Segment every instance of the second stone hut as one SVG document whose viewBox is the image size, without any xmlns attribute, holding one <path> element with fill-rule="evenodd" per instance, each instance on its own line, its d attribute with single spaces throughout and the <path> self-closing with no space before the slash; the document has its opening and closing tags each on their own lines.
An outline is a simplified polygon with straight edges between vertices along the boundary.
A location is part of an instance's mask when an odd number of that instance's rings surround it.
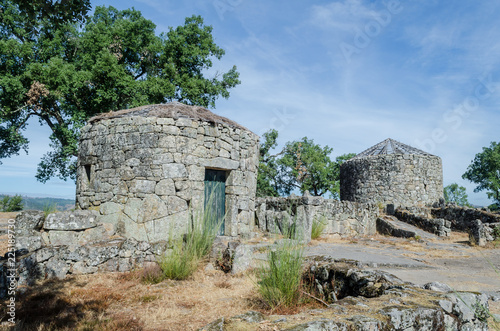
<svg viewBox="0 0 500 331">
<path fill-rule="evenodd" d="M 258 161 L 259 137 L 233 121 L 215 114 L 204 108 L 174 102 L 167 104 L 152 105 L 107 113 L 91 118 L 81 132 L 77 174 L 77 208 L 98 210 L 101 214 L 100 221 L 117 234 L 123 237 L 152 242 L 162 241 L 184 233 L 193 214 L 200 213 L 209 208 L 218 220 L 225 216 L 225 221 L 219 233 L 232 236 L 247 234 L 253 230 Z"/>
<path fill-rule="evenodd" d="M 340 170 L 340 192 L 341 200 L 368 203 L 375 203 L 384 207 L 391 203 L 396 207 L 408 207 L 430 205 L 440 201 L 443 197 L 443 179 L 441 158 L 389 138 L 355 156 L 341 165 Z"/>
</svg>

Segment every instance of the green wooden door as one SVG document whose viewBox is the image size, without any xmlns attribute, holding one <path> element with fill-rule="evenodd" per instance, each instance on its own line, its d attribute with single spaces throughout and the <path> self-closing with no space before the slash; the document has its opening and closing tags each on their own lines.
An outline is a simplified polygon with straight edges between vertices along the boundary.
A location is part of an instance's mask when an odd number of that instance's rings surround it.
<svg viewBox="0 0 500 331">
<path fill-rule="evenodd" d="M 204 203 L 205 212 L 210 214 L 210 219 L 214 227 L 220 224 L 219 235 L 223 235 L 225 228 L 224 222 L 225 210 L 225 185 L 226 175 L 225 171 L 206 169 L 205 174 Z"/>
</svg>

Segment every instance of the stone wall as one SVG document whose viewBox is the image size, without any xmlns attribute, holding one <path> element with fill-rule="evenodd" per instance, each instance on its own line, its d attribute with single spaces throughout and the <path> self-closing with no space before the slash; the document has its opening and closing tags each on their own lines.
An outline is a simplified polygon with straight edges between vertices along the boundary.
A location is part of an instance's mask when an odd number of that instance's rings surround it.
<svg viewBox="0 0 500 331">
<path fill-rule="evenodd" d="M 412 214 L 406 210 L 402 209 L 396 209 L 394 215 L 400 220 L 415 226 L 426 231 L 434 234 L 438 236 L 450 236 L 452 228 L 452 223 L 448 220 L 440 218 L 428 218 L 421 216 Z"/>
<path fill-rule="evenodd" d="M 185 231 L 191 212 L 203 212 L 205 169 L 225 170 L 226 175 L 226 204 L 225 235 L 235 236 L 249 233 L 253 228 L 258 154 L 258 136 L 246 130 L 223 123 L 214 123 L 182 117 L 175 118 L 148 116 L 136 116 L 132 113 L 122 117 L 103 118 L 82 128 L 79 153 L 76 200 L 78 209 L 97 210 L 99 223 L 110 224 L 119 235 L 140 241 L 157 242 L 181 234 Z"/>
<path fill-rule="evenodd" d="M 463 231 L 467 231 L 470 227 L 472 221 L 479 220 L 483 223 L 489 224 L 496 223 L 500 223 L 500 215 L 485 211 L 480 209 L 474 208 L 463 207 L 452 204 L 448 204 L 439 208 L 432 208 L 430 211 L 433 217 L 445 219 L 451 221 L 453 230 Z"/>
<path fill-rule="evenodd" d="M 285 234 L 287 230 L 295 223 L 298 232 L 304 239 L 309 240 L 313 221 L 317 221 L 326 222 L 326 227 L 323 233 L 332 234 L 337 234 L 349 236 L 358 235 L 370 235 L 376 233 L 376 220 L 379 214 L 379 208 L 373 204 L 358 203 L 354 202 L 325 199 L 321 197 L 313 197 L 307 194 L 302 197 L 293 196 L 287 197 L 275 197 L 257 198 L 256 203 L 256 219 L 257 225 L 261 231 L 275 233 L 280 233 Z"/>
<path fill-rule="evenodd" d="M 443 198 L 443 187 L 441 159 L 437 156 L 409 154 L 391 154 L 355 158 L 343 163 L 340 169 L 340 184 L 341 200 L 380 204 L 384 207 L 389 204 L 394 204 L 395 207 L 406 207 L 418 205 L 431 205 Z"/>
<path fill-rule="evenodd" d="M 111 227 L 98 221 L 99 212 L 89 210 L 49 214 L 46 218 L 42 211 L 22 211 L 16 218 L 16 276 L 17 282 L 21 287 L 33 285 L 35 281 L 52 278 L 62 279 L 71 274 L 89 274 L 97 272 L 129 271 L 157 261 L 158 257 L 167 251 L 167 242 L 159 242 L 151 244 L 144 241 L 138 241 L 132 238 L 126 239 L 117 235 Z M 6 259 L 0 259 L 0 298 L 5 297 L 8 272 L 9 267 Z"/>
</svg>

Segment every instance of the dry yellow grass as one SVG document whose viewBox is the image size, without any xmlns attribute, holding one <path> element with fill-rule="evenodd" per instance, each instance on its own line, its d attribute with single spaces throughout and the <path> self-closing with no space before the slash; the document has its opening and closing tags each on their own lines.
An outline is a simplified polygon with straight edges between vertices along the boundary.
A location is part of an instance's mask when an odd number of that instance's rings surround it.
<svg viewBox="0 0 500 331">
<path fill-rule="evenodd" d="M 79 330 L 91 329 L 112 330 L 195 330 L 221 317 L 228 317 L 243 313 L 255 307 L 257 302 L 254 281 L 247 276 L 235 276 L 227 275 L 220 271 L 199 269 L 190 279 L 183 281 L 166 281 L 153 285 L 142 284 L 136 273 L 112 273 L 71 277 L 64 280 L 53 280 L 42 282 L 33 287 L 24 295 L 18 297 L 18 320 L 23 330 L 46 330 L 50 329 Z"/>
<path fill-rule="evenodd" d="M 15 219 L 15 218 L 19 212 L 0 212 L 0 226 L 6 228 L 8 223 L 9 219 Z M 0 255 L 2 256 L 7 252 L 8 248 L 8 236 L 7 234 L 4 234 L 0 235 Z"/>
</svg>

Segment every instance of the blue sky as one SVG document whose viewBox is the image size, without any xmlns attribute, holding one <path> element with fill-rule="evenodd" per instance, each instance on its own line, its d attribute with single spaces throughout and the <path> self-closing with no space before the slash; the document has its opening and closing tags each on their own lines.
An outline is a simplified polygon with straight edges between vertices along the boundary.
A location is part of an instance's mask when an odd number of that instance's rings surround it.
<svg viewBox="0 0 500 331">
<path fill-rule="evenodd" d="M 473 193 L 474 184 L 460 178 L 476 154 L 493 141 L 500 141 L 498 126 L 500 116 L 500 1 L 372 1 L 354 0 L 332 1 L 193 0 L 175 1 L 155 0 L 121 1 L 93 1 L 91 5 L 110 5 L 120 9 L 133 7 L 156 24 L 158 34 L 183 23 L 184 18 L 193 14 L 201 15 L 207 25 L 212 25 L 216 43 L 227 52 L 208 74 L 225 71 L 237 64 L 242 84 L 232 90 L 229 100 L 220 99 L 214 112 L 232 119 L 260 134 L 272 128 L 278 129 L 280 144 L 307 136 L 316 142 L 333 148 L 333 157 L 350 152 L 357 153 L 389 137 L 439 156 L 443 159 L 444 185 L 456 182 L 466 187 L 471 202 L 483 205 L 491 203 L 484 193 Z M 48 130 L 33 122 L 29 128 L 30 147 L 29 154 L 6 159 L 0 167 L 0 192 L 73 197 L 75 192 L 74 183 L 53 180 L 45 184 L 37 183 L 34 177 L 39 159 L 49 149 Z"/>
</svg>

